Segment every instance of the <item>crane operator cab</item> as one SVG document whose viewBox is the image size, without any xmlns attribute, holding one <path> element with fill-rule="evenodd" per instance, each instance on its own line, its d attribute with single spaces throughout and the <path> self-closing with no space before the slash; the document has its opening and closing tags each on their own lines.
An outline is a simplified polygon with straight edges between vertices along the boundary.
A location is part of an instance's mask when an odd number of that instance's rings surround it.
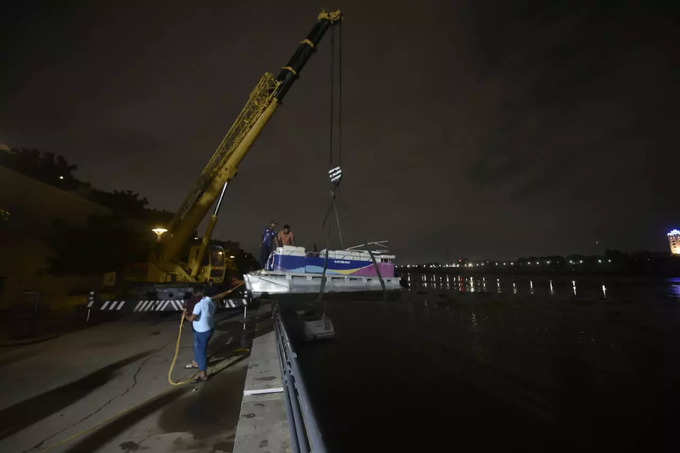
<svg viewBox="0 0 680 453">
<path fill-rule="evenodd" d="M 211 281 L 216 284 L 223 283 L 225 277 L 226 269 L 225 252 L 223 247 L 215 244 L 211 244 L 203 257 L 196 280 L 206 282 Z M 188 263 L 190 268 L 195 268 L 200 254 L 200 245 L 190 246 Z"/>
</svg>

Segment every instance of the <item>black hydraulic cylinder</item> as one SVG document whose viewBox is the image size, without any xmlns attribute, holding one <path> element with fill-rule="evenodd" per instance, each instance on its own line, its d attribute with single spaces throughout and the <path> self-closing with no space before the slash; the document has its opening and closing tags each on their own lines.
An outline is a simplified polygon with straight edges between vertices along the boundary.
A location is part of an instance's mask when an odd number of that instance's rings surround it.
<svg viewBox="0 0 680 453">
<path fill-rule="evenodd" d="M 286 66 L 282 68 L 277 77 L 277 81 L 281 82 L 274 96 L 281 102 L 286 94 L 292 86 L 294 82 L 309 59 L 329 27 L 337 23 L 341 20 L 333 21 L 327 18 L 321 18 L 307 36 L 305 40 L 301 41 L 295 52 L 288 62 Z"/>
</svg>

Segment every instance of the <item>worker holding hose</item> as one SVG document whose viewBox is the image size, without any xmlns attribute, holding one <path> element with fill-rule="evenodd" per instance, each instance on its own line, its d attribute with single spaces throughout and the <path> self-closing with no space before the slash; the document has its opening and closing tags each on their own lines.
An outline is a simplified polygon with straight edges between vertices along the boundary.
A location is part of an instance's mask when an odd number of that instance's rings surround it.
<svg viewBox="0 0 680 453">
<path fill-rule="evenodd" d="M 204 294 L 203 290 L 199 289 L 193 293 L 201 299 L 195 304 L 191 314 L 185 308 L 183 314 L 184 318 L 192 323 L 194 334 L 194 350 L 195 362 L 192 362 L 199 370 L 196 381 L 207 381 L 207 350 L 209 341 L 213 334 L 214 328 L 214 321 L 215 305 L 212 299 Z"/>
</svg>

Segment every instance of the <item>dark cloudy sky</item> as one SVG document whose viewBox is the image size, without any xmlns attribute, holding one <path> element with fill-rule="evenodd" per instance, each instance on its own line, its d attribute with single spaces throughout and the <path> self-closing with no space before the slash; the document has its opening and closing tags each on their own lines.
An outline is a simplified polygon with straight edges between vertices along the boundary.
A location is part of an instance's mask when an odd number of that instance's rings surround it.
<svg viewBox="0 0 680 453">
<path fill-rule="evenodd" d="M 450 259 L 457 256 L 484 257 L 593 252 L 596 239 L 609 248 L 666 250 L 666 229 L 680 224 L 678 130 L 680 29 L 675 10 L 656 2 L 511 2 L 503 1 L 407 2 L 338 1 L 344 12 L 344 179 L 340 196 L 345 235 L 351 242 L 389 238 L 402 261 Z M 3 11 L 4 64 L 0 100 L 0 142 L 60 153 L 79 165 L 78 176 L 106 189 L 132 189 L 148 197 L 154 207 L 175 210 L 263 72 L 279 70 L 314 23 L 318 10 L 329 2 L 170 2 L 108 6 L 94 2 L 57 7 L 39 3 Z M 329 40 L 325 40 L 247 158 L 228 194 L 217 229 L 217 237 L 235 239 L 254 251 L 264 223 L 272 217 L 292 224 L 301 244 L 323 243 L 320 221 L 327 204 Z"/>
</svg>

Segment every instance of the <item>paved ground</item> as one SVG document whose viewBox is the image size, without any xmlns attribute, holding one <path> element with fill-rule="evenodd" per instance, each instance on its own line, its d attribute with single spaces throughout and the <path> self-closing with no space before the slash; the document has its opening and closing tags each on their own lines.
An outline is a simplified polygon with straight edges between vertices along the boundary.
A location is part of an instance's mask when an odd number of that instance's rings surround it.
<svg viewBox="0 0 680 453">
<path fill-rule="evenodd" d="M 45 310 L 36 312 L 25 310 L 4 310 L 0 312 L 0 347 L 28 344 L 43 341 L 61 334 L 81 329 L 87 326 L 85 321 L 86 315 L 85 310 L 63 310 L 55 312 Z"/>
<path fill-rule="evenodd" d="M 142 451 L 211 452 L 232 450 L 248 358 L 237 350 L 248 346 L 257 328 L 266 331 L 267 325 L 254 323 L 255 316 L 251 315 L 245 330 L 242 316 L 221 314 L 210 349 L 212 363 L 225 368 L 205 384 L 171 387 L 167 381 L 167 373 L 174 349 L 178 325 L 178 315 L 149 314 L 141 318 L 130 318 L 102 324 L 41 343 L 0 350 L 0 451 L 17 452 L 61 451 L 66 452 L 117 452 Z M 188 328 L 184 333 L 175 377 L 177 381 L 191 374 L 182 367 L 192 357 L 191 332 Z M 78 436 L 67 443 L 60 443 L 74 435 Z"/>
</svg>

